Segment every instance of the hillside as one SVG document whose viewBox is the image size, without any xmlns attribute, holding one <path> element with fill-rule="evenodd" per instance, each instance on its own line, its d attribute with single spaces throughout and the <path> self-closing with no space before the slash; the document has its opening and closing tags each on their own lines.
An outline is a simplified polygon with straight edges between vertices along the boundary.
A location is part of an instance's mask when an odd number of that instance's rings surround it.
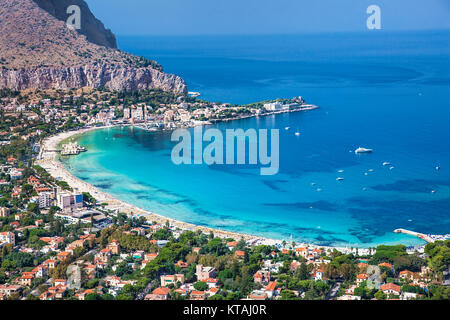
<svg viewBox="0 0 450 320">
<path fill-rule="evenodd" d="M 58 19 L 31 0 L 1 0 L 0 8 L 0 88 L 10 88 L 15 90 L 34 89 L 66 89 L 86 87 L 104 87 L 117 90 L 137 90 L 158 88 L 179 93 L 186 93 L 186 86 L 183 80 L 177 76 L 164 73 L 161 66 L 154 61 L 132 55 L 113 48 L 95 44 L 89 41 L 85 35 L 68 28 L 65 22 Z M 99 22 L 97 33 L 97 38 L 107 38 L 108 31 L 104 31 L 103 25 Z M 86 6 L 84 10 L 88 10 L 87 5 L 81 0 L 75 2 L 83 2 Z M 47 5 L 51 5 L 52 1 L 45 1 Z M 94 34 L 91 27 L 89 34 Z M 50 12 L 52 7 L 47 7 Z"/>
</svg>

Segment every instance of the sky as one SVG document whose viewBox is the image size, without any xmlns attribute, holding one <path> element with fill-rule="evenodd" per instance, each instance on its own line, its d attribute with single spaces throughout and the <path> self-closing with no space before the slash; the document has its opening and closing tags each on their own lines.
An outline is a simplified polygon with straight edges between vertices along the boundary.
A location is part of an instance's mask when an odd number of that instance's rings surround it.
<svg viewBox="0 0 450 320">
<path fill-rule="evenodd" d="M 366 21 L 369 16 L 366 12 L 368 5 L 379 5 L 381 13 L 381 30 L 390 31 L 441 29 L 450 30 L 450 0 L 189 0 L 85 0 L 95 15 L 110 29 L 117 35 L 208 35 L 239 34 L 284 34 L 359 31 L 367 31 Z"/>
</svg>

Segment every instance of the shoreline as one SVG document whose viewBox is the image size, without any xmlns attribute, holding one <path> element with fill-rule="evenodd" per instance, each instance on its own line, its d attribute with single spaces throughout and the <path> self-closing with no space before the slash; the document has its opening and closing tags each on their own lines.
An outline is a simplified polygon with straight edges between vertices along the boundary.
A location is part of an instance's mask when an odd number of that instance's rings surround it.
<svg viewBox="0 0 450 320">
<path fill-rule="evenodd" d="M 181 221 L 158 214 L 148 210 L 143 209 L 119 199 L 76 177 L 69 171 L 64 166 L 58 159 L 58 153 L 54 152 L 62 141 L 66 140 L 72 137 L 96 130 L 124 126 L 122 125 L 112 125 L 110 126 L 84 128 L 79 130 L 63 132 L 45 139 L 41 144 L 41 151 L 38 159 L 34 163 L 45 169 L 53 178 L 62 180 L 67 182 L 71 188 L 75 189 L 79 192 L 88 192 L 100 203 L 106 203 L 111 207 L 118 207 L 119 211 L 129 215 L 138 215 L 143 216 L 149 221 L 155 221 L 161 224 L 165 224 L 168 220 L 174 226 L 184 230 L 188 230 L 195 231 L 199 230 L 205 233 L 213 232 L 215 236 L 222 238 L 234 238 L 236 241 L 242 238 L 246 241 L 259 242 L 270 245 L 274 245 L 283 241 L 248 234 L 229 231 L 197 225 Z"/>
<path fill-rule="evenodd" d="M 58 153 L 53 150 L 57 150 L 62 141 L 66 140 L 75 136 L 84 134 L 91 131 L 109 128 L 131 126 L 119 124 L 106 126 L 83 128 L 78 130 L 63 132 L 45 139 L 41 143 L 41 151 L 38 158 L 34 163 L 44 168 L 52 177 L 67 182 L 71 188 L 75 189 L 79 192 L 88 192 L 96 199 L 98 203 L 106 203 L 112 209 L 120 209 L 117 211 L 129 215 L 144 216 L 147 220 L 151 222 L 155 221 L 160 224 L 164 224 L 168 221 L 172 225 L 182 230 L 199 231 L 206 233 L 212 232 L 215 237 L 219 237 L 223 239 L 230 238 L 237 240 L 243 239 L 247 242 L 254 244 L 276 245 L 281 246 L 283 240 L 275 239 L 244 233 L 223 230 L 221 229 L 197 225 L 192 223 L 185 222 L 161 215 L 151 211 L 140 208 L 137 206 L 121 200 L 74 176 L 58 159 Z M 352 248 L 360 251 L 369 249 L 365 247 L 333 246 L 327 246 L 310 243 L 302 242 L 295 245 L 306 246 L 314 248 L 336 249 L 342 252 L 350 252 Z M 414 245 L 415 248 L 424 246 L 427 243 L 419 245 Z M 286 240 L 287 247 L 292 246 Z"/>
</svg>

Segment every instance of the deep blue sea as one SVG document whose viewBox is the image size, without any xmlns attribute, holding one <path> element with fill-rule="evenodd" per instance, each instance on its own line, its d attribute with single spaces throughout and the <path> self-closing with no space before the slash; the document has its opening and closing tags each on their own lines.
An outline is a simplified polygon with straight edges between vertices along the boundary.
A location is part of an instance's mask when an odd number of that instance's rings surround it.
<svg viewBox="0 0 450 320">
<path fill-rule="evenodd" d="M 119 37 L 119 45 L 122 50 L 149 57 L 161 63 L 167 72 L 178 74 L 186 80 L 190 91 L 202 92 L 201 98 L 218 102 L 245 103 L 276 98 L 288 98 L 301 95 L 309 102 L 321 106 L 318 110 L 242 120 L 213 126 L 223 130 L 230 128 L 280 128 L 280 172 L 274 176 L 259 176 L 259 167 L 219 165 L 173 165 L 170 156 L 172 146 L 169 133 L 150 133 L 134 128 L 119 128 L 95 131 L 85 134 L 79 141 L 90 150 L 65 162 L 76 176 L 126 201 L 167 216 L 196 224 L 281 239 L 313 242 L 324 245 L 341 245 L 367 247 L 383 243 L 421 244 L 420 240 L 410 236 L 392 233 L 395 228 L 404 228 L 426 233 L 442 234 L 450 231 L 450 32 L 395 33 L 367 32 L 363 33 L 273 36 Z M 374 149 L 374 153 L 358 155 L 352 151 L 361 146 Z"/>
</svg>

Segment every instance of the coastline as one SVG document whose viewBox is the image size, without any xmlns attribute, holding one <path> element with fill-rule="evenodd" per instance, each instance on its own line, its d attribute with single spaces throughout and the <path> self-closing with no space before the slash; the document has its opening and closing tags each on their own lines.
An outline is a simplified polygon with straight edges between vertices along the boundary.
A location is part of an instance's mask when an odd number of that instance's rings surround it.
<svg viewBox="0 0 450 320">
<path fill-rule="evenodd" d="M 70 187 L 79 192 L 88 192 L 100 203 L 106 203 L 111 207 L 116 207 L 120 209 L 119 211 L 129 215 L 138 215 L 143 216 L 149 221 L 155 221 L 161 224 L 165 224 L 168 220 L 174 226 L 183 230 L 188 230 L 195 231 L 199 230 L 205 233 L 213 232 L 216 237 L 225 238 L 233 238 L 237 240 L 242 238 L 246 241 L 262 244 L 272 245 L 281 244 L 282 241 L 243 233 L 239 233 L 197 225 L 180 221 L 143 209 L 119 199 L 111 195 L 100 190 L 96 187 L 76 177 L 69 171 L 64 166 L 58 159 L 58 153 L 53 151 L 58 149 L 58 145 L 63 141 L 75 136 L 95 130 L 117 127 L 123 125 L 113 125 L 97 127 L 85 128 L 74 131 L 63 132 L 45 139 L 41 144 L 41 151 L 38 159 L 35 163 L 45 169 L 52 177 L 66 181 Z"/>
<path fill-rule="evenodd" d="M 236 240 L 243 239 L 248 242 L 254 244 L 277 245 L 281 248 L 283 239 L 274 239 L 261 236 L 224 230 L 210 227 L 202 226 L 177 220 L 142 208 L 119 199 L 76 177 L 58 160 L 58 153 L 54 151 L 57 150 L 62 141 L 91 131 L 130 125 L 119 125 L 114 125 L 84 128 L 73 131 L 66 131 L 50 137 L 41 142 L 41 151 L 35 164 L 40 165 L 54 178 L 66 181 L 70 187 L 79 192 L 88 192 L 96 199 L 98 203 L 106 203 L 112 209 L 119 209 L 119 211 L 128 215 L 144 216 L 147 220 L 151 222 L 155 221 L 160 224 L 164 224 L 168 221 L 172 225 L 182 230 L 199 231 L 206 233 L 212 232 L 215 236 L 225 239 L 232 238 Z M 313 247 L 314 248 L 336 249 L 344 253 L 354 252 L 355 248 L 347 246 L 327 246 L 303 242 L 296 245 Z M 369 249 L 364 247 L 357 247 L 360 253 Z M 413 247 L 421 247 L 425 245 L 427 241 L 422 238 L 425 243 Z"/>
</svg>

